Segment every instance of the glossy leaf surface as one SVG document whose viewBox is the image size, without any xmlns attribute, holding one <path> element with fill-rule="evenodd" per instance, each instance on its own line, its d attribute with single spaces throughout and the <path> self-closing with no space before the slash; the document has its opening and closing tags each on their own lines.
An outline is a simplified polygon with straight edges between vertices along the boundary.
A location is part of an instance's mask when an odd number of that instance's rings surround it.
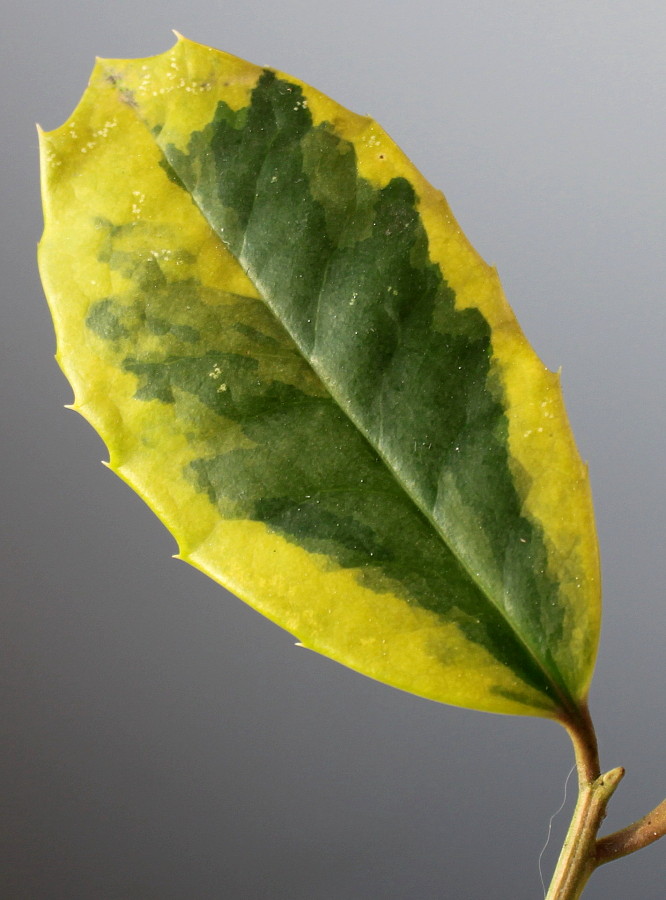
<svg viewBox="0 0 666 900">
<path fill-rule="evenodd" d="M 58 337 L 58 359 L 75 390 L 75 406 L 97 429 L 109 447 L 111 467 L 144 497 L 177 539 L 181 555 L 294 634 L 303 644 L 383 681 L 433 699 L 498 712 L 566 717 L 584 698 L 591 678 L 599 626 L 598 558 L 588 479 L 569 430 L 557 378 L 535 357 L 504 298 L 496 274 L 474 253 L 440 194 L 431 188 L 375 122 L 351 113 L 297 80 L 179 38 L 172 51 L 146 60 L 99 60 L 80 106 L 62 127 L 41 137 L 46 230 L 40 246 L 40 266 Z"/>
</svg>

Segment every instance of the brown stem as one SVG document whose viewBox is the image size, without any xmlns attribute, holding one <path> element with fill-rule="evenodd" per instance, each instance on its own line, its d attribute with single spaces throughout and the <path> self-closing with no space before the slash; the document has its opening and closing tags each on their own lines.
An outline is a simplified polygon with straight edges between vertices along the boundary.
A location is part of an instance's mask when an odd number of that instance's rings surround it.
<svg viewBox="0 0 666 900">
<path fill-rule="evenodd" d="M 598 840 L 596 846 L 596 865 L 598 866 L 634 852 L 645 847 L 666 835 L 666 799 L 654 809 L 654 810 L 632 824 L 612 834 Z"/>
<path fill-rule="evenodd" d="M 596 735 L 587 704 L 580 708 L 577 718 L 562 722 L 569 735 L 573 744 L 579 781 L 579 786 L 590 785 L 598 779 L 601 773 L 597 740 Z"/>
</svg>

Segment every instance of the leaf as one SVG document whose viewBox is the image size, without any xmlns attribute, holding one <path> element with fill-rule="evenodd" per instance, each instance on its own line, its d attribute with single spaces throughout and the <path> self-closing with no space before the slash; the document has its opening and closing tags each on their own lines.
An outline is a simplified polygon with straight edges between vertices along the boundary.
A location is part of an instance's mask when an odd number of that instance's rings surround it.
<svg viewBox="0 0 666 900">
<path fill-rule="evenodd" d="M 502 293 L 498 278 L 470 247 L 441 195 L 430 187 L 376 122 L 351 113 L 300 81 L 179 38 L 170 52 L 149 59 L 99 61 L 79 106 L 63 126 L 41 137 L 45 219 L 39 262 L 58 337 L 58 359 L 75 392 L 75 406 L 98 431 L 109 447 L 111 468 L 141 494 L 177 539 L 181 555 L 316 650 L 379 680 L 433 699 L 490 711 L 572 718 L 586 697 L 594 661 L 600 618 L 598 557 L 587 472 L 575 449 L 563 406 L 558 377 L 544 367 L 526 341 Z"/>
</svg>

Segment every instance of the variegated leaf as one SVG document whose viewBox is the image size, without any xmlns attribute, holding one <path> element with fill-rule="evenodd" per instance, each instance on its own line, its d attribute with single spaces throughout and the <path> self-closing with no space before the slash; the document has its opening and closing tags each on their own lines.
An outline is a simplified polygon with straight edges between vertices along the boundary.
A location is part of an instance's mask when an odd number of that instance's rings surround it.
<svg viewBox="0 0 666 900">
<path fill-rule="evenodd" d="M 598 557 L 588 479 L 569 430 L 557 375 L 548 371 L 530 348 L 502 294 L 497 276 L 471 248 L 445 203 L 373 120 L 353 114 L 298 80 L 179 38 L 171 51 L 151 59 L 99 61 L 79 107 L 62 127 L 41 137 L 46 229 L 40 247 L 40 267 L 58 335 L 58 360 L 75 390 L 75 405 L 108 443 L 111 467 L 144 497 L 177 539 L 181 555 L 315 649 L 377 679 L 434 699 L 491 711 L 575 719 L 591 679 L 599 625 Z"/>
</svg>

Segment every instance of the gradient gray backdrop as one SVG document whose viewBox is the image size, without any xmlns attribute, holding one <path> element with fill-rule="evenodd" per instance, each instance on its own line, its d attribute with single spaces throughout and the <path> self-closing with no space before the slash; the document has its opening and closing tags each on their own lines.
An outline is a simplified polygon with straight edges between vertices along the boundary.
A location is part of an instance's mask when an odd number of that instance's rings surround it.
<svg viewBox="0 0 666 900">
<path fill-rule="evenodd" d="M 573 757 L 565 733 L 551 722 L 490 716 L 438 705 L 389 689 L 294 646 L 294 640 L 192 569 L 170 559 L 175 543 L 139 499 L 99 463 L 105 448 L 83 420 L 62 408 L 72 396 L 53 359 L 54 341 L 33 258 L 41 227 L 34 121 L 50 130 L 67 118 L 83 90 L 95 56 L 147 56 L 170 47 L 172 26 L 189 37 L 297 75 L 353 109 L 376 117 L 436 186 L 443 188 L 468 236 L 486 259 L 498 265 L 506 291 L 532 343 L 550 368 L 562 366 L 566 400 L 581 452 L 590 462 L 604 563 L 606 624 L 591 699 L 606 768 L 622 763 L 629 769 L 606 824 L 614 829 L 643 814 L 666 794 L 664 685 L 666 479 L 664 475 L 666 285 L 665 86 L 666 6 L 662 0 L 484 0 L 207 1 L 203 0 L 9 0 L 2 17 L 2 324 L 0 329 L 2 416 L 2 707 L 0 896 L 9 900 L 385 900 L 536 900 L 542 895 L 536 861 Z M 585 900 L 661 900 L 666 894 L 666 841 L 596 873 Z M 543 865 L 549 873 L 567 816 L 561 815 Z"/>
</svg>

